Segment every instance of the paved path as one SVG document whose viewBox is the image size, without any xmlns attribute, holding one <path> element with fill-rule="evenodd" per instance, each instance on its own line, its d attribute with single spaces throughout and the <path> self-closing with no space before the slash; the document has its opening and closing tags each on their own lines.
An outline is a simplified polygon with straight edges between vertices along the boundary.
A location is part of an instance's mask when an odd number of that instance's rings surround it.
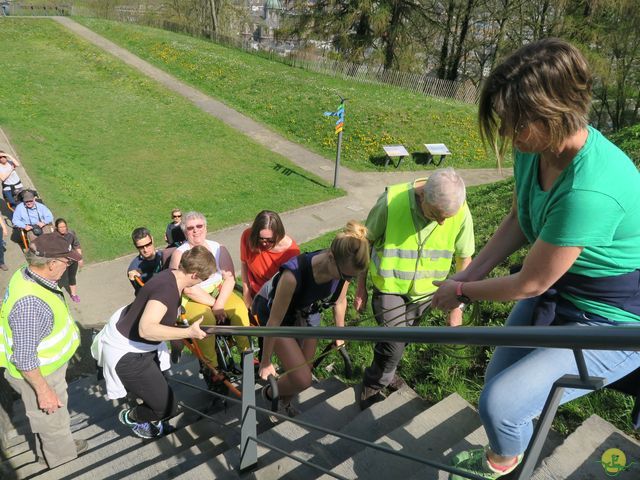
<svg viewBox="0 0 640 480">
<path fill-rule="evenodd" d="M 57 21 L 78 35 L 101 48 L 191 101 L 199 108 L 248 136 L 265 147 L 285 157 L 297 165 L 329 182 L 333 182 L 333 162 L 296 144 L 168 74 L 66 17 L 55 17 Z M 387 185 L 412 180 L 429 172 L 406 172 L 396 171 L 359 173 L 342 167 L 340 173 L 340 187 L 347 191 L 347 196 L 280 214 L 288 233 L 300 243 L 310 240 L 324 233 L 338 229 L 351 219 L 363 220 L 371 207 Z M 82 302 L 72 306 L 76 319 L 86 327 L 103 324 L 112 312 L 132 300 L 132 290 L 125 276 L 126 269 L 134 254 L 108 261 L 86 265 L 78 275 L 78 287 Z M 239 270 L 239 241 L 241 233 L 250 224 L 242 224 L 215 232 L 208 235 L 228 247 L 234 260 L 236 269 Z M 501 173 L 494 169 L 458 170 L 468 186 L 495 182 L 512 174 L 510 169 Z M 7 264 L 13 269 L 22 262 L 20 250 L 12 243 L 7 254 Z M 12 152 L 9 139 L 0 134 L 0 149 Z M 4 291 L 8 275 L 3 273 L 0 277 L 0 288 Z M 20 172 L 22 179 L 26 178 L 26 172 Z"/>
</svg>

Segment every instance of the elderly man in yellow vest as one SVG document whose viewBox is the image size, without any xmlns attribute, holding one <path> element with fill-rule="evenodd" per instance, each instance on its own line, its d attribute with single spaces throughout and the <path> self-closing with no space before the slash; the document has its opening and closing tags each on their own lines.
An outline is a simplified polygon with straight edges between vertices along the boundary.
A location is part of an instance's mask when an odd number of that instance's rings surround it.
<svg viewBox="0 0 640 480">
<path fill-rule="evenodd" d="M 67 385 L 65 377 L 68 363 L 79 345 L 79 331 L 69 312 L 63 293 L 56 284 L 69 264 L 82 258 L 62 236 L 55 234 L 43 234 L 35 239 L 26 255 L 28 266 L 21 268 L 13 274 L 8 285 L 0 313 L 0 366 L 6 369 L 4 373 L 6 380 L 22 397 L 31 428 L 37 439 L 36 445 L 40 462 L 45 462 L 51 468 L 76 458 L 79 453 L 87 449 L 87 443 L 83 440 L 74 441 L 71 434 L 69 413 L 67 409 Z"/>
<path fill-rule="evenodd" d="M 428 305 L 431 295 L 436 289 L 432 281 L 445 279 L 448 275 L 454 258 L 457 271 L 463 270 L 470 263 L 475 247 L 472 217 L 465 200 L 466 194 L 463 179 L 451 168 L 435 170 L 430 177 L 388 187 L 369 213 L 366 223 L 369 239 L 372 245 L 372 257 L 368 272 L 373 284 L 372 308 L 377 322 L 386 327 L 412 326 L 417 324 Z M 405 348 L 405 343 L 389 343 L 379 342 L 374 349 L 374 358 L 371 366 L 365 369 L 360 404 L 363 410 L 372 404 L 383 399 L 382 389 L 391 384 Z M 355 303 L 356 309 L 361 310 L 367 304 L 366 272 L 359 277 Z M 448 314 L 448 325 L 459 326 L 462 320 L 462 309 L 454 309 Z"/>
</svg>

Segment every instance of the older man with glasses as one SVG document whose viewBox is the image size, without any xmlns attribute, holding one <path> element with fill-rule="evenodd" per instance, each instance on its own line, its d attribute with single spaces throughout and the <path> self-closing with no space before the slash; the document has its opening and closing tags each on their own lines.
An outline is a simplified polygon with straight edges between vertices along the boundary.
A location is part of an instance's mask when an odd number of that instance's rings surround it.
<svg viewBox="0 0 640 480">
<path fill-rule="evenodd" d="M 464 270 L 470 262 L 475 248 L 472 217 L 466 202 L 466 192 L 463 180 L 451 167 L 433 171 L 430 177 L 388 187 L 369 213 L 366 223 L 372 250 L 368 273 L 373 285 L 372 307 L 377 323 L 386 327 L 416 326 L 430 303 L 430 298 L 437 288 L 432 282 L 445 279 L 449 275 L 454 259 L 457 272 Z M 360 403 L 362 410 L 385 398 L 382 391 L 385 387 L 397 388 L 403 382 L 395 374 L 406 344 L 398 342 L 379 342 L 375 345 L 373 362 L 364 372 Z M 367 301 L 367 271 L 360 275 L 355 301 L 357 310 L 363 309 Z M 461 307 L 449 311 L 447 322 L 449 326 L 459 326 L 463 320 Z"/>
<path fill-rule="evenodd" d="M 22 397 L 32 432 L 39 438 L 36 447 L 41 462 L 45 462 L 51 468 L 74 459 L 88 447 L 85 440 L 74 440 L 71 433 L 66 379 L 65 375 L 69 361 L 79 346 L 79 331 L 71 316 L 62 291 L 56 284 L 70 264 L 83 258 L 61 235 L 43 234 L 35 239 L 26 255 L 27 265 L 14 273 L 9 283 L 0 312 L 0 366 L 5 368 L 4 375 L 7 381 Z"/>
<path fill-rule="evenodd" d="M 50 209 L 40 202 L 36 202 L 36 196 L 31 190 L 27 190 L 22 193 L 22 203 L 17 205 L 13 214 L 12 221 L 14 226 L 27 232 L 27 237 L 30 242 L 43 233 L 53 233 L 54 229 L 53 222 L 54 218 Z"/>
</svg>

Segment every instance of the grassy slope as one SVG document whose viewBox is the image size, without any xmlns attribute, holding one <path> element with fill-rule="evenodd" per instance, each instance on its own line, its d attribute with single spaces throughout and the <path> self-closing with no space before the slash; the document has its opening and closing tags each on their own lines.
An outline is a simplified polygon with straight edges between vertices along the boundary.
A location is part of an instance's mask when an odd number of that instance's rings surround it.
<svg viewBox="0 0 640 480">
<path fill-rule="evenodd" d="M 382 144 L 403 143 L 412 152 L 425 152 L 424 143 L 446 143 L 453 153 L 450 164 L 462 168 L 495 166 L 495 160 L 486 156 L 482 148 L 477 131 L 474 106 L 452 101 L 427 97 L 393 87 L 363 84 L 347 81 L 294 68 L 253 55 L 187 36 L 148 27 L 85 18 L 78 21 L 154 64 L 268 126 L 294 141 L 302 144 L 330 158 L 334 158 L 336 137 L 333 132 L 333 120 L 323 117 L 322 112 L 336 109 L 338 102 L 337 92 L 348 98 L 343 146 L 344 166 L 360 170 L 377 168 L 374 163 L 381 164 Z M 425 168 L 409 157 L 401 168 Z"/>
<path fill-rule="evenodd" d="M 208 216 L 211 230 L 252 219 L 257 211 L 266 208 L 283 211 L 336 196 L 339 192 L 298 175 L 285 176 L 276 169 L 278 164 L 300 171 L 283 158 L 254 143 L 196 108 L 186 100 L 168 91 L 96 48 L 78 39 L 54 21 L 47 20 L 0 18 L 0 29 L 3 33 L 2 84 L 0 91 L 0 124 L 10 137 L 27 170 L 55 215 L 64 216 L 78 233 L 89 260 L 103 260 L 130 251 L 129 234 L 134 227 L 147 224 L 160 239 L 173 206 L 202 211 Z"/>
<path fill-rule="evenodd" d="M 476 405 L 482 388 L 485 367 L 491 355 L 491 349 L 479 347 L 456 347 L 441 345 L 412 344 L 407 347 L 398 372 L 420 395 L 435 403 L 455 391 Z M 598 414 L 630 434 L 634 434 L 630 426 L 630 414 L 633 404 L 632 398 L 609 390 L 602 390 L 581 398 L 561 407 L 553 428 L 564 434 L 568 434 L 593 413 Z M 477 250 L 481 249 L 496 229 L 511 205 L 513 181 L 505 181 L 491 185 L 469 188 L 469 205 L 474 216 Z M 354 382 L 361 382 L 362 368 L 370 364 L 373 355 L 370 342 L 351 342 L 347 347 L 356 371 Z M 481 302 L 480 325 L 501 325 L 505 322 L 512 304 Z M 359 320 L 350 306 L 346 323 L 355 322 L 363 326 L 376 326 L 370 307 Z M 328 247 L 335 233 L 333 232 L 302 245 L 302 250 L 309 251 Z M 492 275 L 505 275 L 510 265 L 520 264 L 526 251 L 521 250 L 497 268 Z M 431 312 L 421 326 L 444 326 L 444 319 L 440 313 Z M 331 358 L 324 361 L 323 366 L 334 362 L 338 367 L 342 364 L 334 353 Z M 332 325 L 331 315 L 326 313 L 325 323 Z M 349 296 L 352 301 L 354 290 L 351 286 Z M 466 323 L 472 321 L 466 313 Z"/>
</svg>

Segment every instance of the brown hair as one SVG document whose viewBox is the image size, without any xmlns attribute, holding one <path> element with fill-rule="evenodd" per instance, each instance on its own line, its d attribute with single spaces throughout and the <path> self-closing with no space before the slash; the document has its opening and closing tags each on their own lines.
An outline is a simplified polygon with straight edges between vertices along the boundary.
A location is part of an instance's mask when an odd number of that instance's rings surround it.
<svg viewBox="0 0 640 480">
<path fill-rule="evenodd" d="M 214 255 L 205 246 L 196 246 L 184 252 L 180 260 L 179 269 L 185 273 L 190 274 L 194 273 L 203 281 L 207 279 L 217 270 L 217 266 Z"/>
<path fill-rule="evenodd" d="M 274 245 L 277 245 L 285 236 L 285 230 L 282 222 L 278 214 L 275 212 L 267 210 L 262 210 L 255 218 L 251 227 L 249 238 L 248 240 L 250 249 L 258 252 L 260 244 L 259 239 L 261 230 L 267 229 L 273 232 L 275 242 Z"/>
<path fill-rule="evenodd" d="M 586 60 L 579 50 L 564 40 L 553 38 L 547 38 L 524 46 L 513 53 L 491 72 L 485 83 L 480 96 L 478 113 L 481 137 L 485 145 L 490 145 L 496 153 L 499 163 L 503 157 L 506 146 L 505 138 L 515 134 L 517 128 L 535 121 L 541 122 L 549 133 L 549 148 L 556 148 L 565 139 L 587 125 L 591 98 L 592 77 Z"/>
<path fill-rule="evenodd" d="M 342 265 L 348 264 L 358 271 L 363 271 L 368 267 L 370 255 L 369 244 L 367 237 L 367 228 L 359 222 L 352 220 L 347 223 L 343 231 L 337 234 L 331 243 L 330 250 L 334 257 L 337 264 Z"/>
</svg>

